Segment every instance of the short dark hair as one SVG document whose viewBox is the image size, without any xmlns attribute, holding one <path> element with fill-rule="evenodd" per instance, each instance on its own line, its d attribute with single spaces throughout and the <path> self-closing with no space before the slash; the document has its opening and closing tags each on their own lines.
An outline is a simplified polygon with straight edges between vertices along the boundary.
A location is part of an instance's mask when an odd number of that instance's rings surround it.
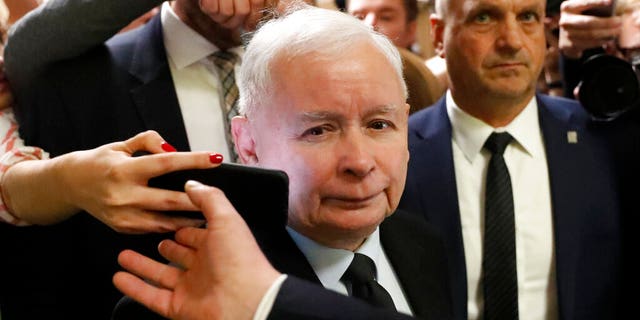
<svg viewBox="0 0 640 320">
<path fill-rule="evenodd" d="M 416 20 L 417 19 L 418 11 L 418 7 L 417 0 L 403 0 L 404 8 L 405 6 L 406 16 L 407 22 L 412 22 Z"/>
<path fill-rule="evenodd" d="M 417 19 L 418 11 L 418 4 L 417 0 L 401 0 L 403 1 L 403 5 L 406 12 L 406 19 L 407 23 L 415 21 Z M 346 12 L 346 8 L 348 0 L 335 0 L 335 2 L 337 6 L 341 11 Z"/>
</svg>

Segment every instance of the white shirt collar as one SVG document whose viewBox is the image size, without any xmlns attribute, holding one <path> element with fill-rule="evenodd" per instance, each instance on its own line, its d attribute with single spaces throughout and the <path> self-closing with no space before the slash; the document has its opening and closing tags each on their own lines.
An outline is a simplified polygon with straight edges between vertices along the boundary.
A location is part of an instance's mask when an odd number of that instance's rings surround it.
<svg viewBox="0 0 640 320">
<path fill-rule="evenodd" d="M 508 132 L 522 149 L 532 157 L 543 156 L 543 147 L 542 136 L 539 125 L 537 108 L 538 108 L 535 96 L 534 96 L 520 114 L 510 123 L 506 127 L 494 128 L 481 120 L 474 117 L 458 107 L 453 99 L 450 91 L 446 92 L 446 103 L 447 111 L 452 127 L 452 136 L 453 142 L 457 144 L 462 151 L 469 162 L 473 162 L 476 155 L 479 154 L 486 140 L 492 132 Z"/>
<path fill-rule="evenodd" d="M 219 51 L 219 48 L 186 24 L 179 18 L 170 6 L 169 2 L 165 2 L 162 6 L 161 11 L 161 21 L 163 29 L 163 38 L 168 58 L 171 60 L 177 69 L 182 69 L 207 57 L 215 52 Z M 235 52 L 241 57 L 243 51 L 241 47 L 230 49 Z"/>
<path fill-rule="evenodd" d="M 289 227 L 286 229 L 298 247 L 303 253 L 312 267 L 324 287 L 329 288 L 335 288 L 340 283 L 340 279 L 349 266 L 353 259 L 354 253 L 348 250 L 329 248 L 322 245 L 302 235 Z M 379 236 L 379 227 L 375 230 L 356 251 L 369 257 L 378 265 L 379 258 L 381 254 L 381 248 Z"/>
</svg>

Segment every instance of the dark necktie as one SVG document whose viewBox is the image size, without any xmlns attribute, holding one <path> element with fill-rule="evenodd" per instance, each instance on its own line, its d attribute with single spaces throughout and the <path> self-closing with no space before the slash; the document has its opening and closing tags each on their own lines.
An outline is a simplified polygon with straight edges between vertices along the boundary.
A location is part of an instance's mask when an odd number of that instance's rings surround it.
<svg viewBox="0 0 640 320">
<path fill-rule="evenodd" d="M 370 258 L 363 254 L 355 253 L 354 258 L 342 277 L 340 281 L 344 282 L 348 289 L 350 288 L 351 296 L 364 300 L 374 306 L 396 310 L 395 306 L 391 297 L 387 291 L 375 280 L 376 268 L 374 263 Z"/>
<path fill-rule="evenodd" d="M 516 258 L 514 210 L 512 189 L 509 173 L 503 157 L 504 151 L 513 138 L 507 132 L 499 133 L 493 132 L 485 143 L 484 148 L 488 149 L 492 154 L 487 173 L 485 197 L 485 225 L 483 259 L 483 270 L 484 314 L 484 320 L 501 320 L 518 319 L 518 296 Z"/>
<path fill-rule="evenodd" d="M 211 59 L 216 67 L 220 81 L 222 85 L 224 106 L 222 105 L 225 125 L 226 137 L 229 147 L 233 162 L 236 162 L 237 158 L 230 128 L 231 120 L 234 116 L 238 115 L 238 107 L 239 92 L 236 85 L 234 68 L 238 58 L 237 54 L 229 51 L 218 51 L 211 55 Z"/>
</svg>

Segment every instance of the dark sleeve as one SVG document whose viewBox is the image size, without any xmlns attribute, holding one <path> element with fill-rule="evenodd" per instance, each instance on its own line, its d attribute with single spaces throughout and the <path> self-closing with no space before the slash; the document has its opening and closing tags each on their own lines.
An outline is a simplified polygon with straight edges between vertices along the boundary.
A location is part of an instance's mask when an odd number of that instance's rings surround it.
<svg viewBox="0 0 640 320">
<path fill-rule="evenodd" d="M 349 297 L 344 296 L 307 281 L 302 280 L 293 276 L 289 275 L 281 287 L 269 316 L 268 319 L 273 320 L 320 319 L 348 319 L 357 320 L 396 319 L 400 320 L 413 319 L 411 317 L 394 312 L 373 307 L 365 303 Z"/>
<path fill-rule="evenodd" d="M 380 319 L 401 320 L 414 319 L 408 316 L 373 307 L 354 299 L 327 290 L 320 286 L 289 275 L 280 289 L 268 319 L 296 320 L 331 319 L 339 320 L 343 319 L 358 320 L 375 320 Z M 117 304 L 112 315 L 112 320 L 158 320 L 165 319 L 128 297 L 124 297 Z"/>
<path fill-rule="evenodd" d="M 32 80 L 46 67 L 55 62 L 77 56 L 104 42 L 136 18 L 163 2 L 162 0 L 51 0 L 36 9 L 30 12 L 14 24 L 10 30 L 7 45 L 4 53 L 6 74 L 14 90 L 28 90 Z"/>
</svg>

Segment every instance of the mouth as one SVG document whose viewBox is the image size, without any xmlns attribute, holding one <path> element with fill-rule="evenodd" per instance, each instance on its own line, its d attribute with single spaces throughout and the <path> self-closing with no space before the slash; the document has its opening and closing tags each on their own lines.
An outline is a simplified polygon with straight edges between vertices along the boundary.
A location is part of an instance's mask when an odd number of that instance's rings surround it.
<svg viewBox="0 0 640 320">
<path fill-rule="evenodd" d="M 329 196 L 324 199 L 325 203 L 334 206 L 346 209 L 353 210 L 363 208 L 371 205 L 380 194 L 381 193 L 377 193 L 372 195 L 363 197 L 339 196 Z"/>
<path fill-rule="evenodd" d="M 499 63 L 492 65 L 492 68 L 499 69 L 511 69 L 519 67 L 524 67 L 525 65 L 524 63 L 520 62 L 502 62 L 500 63 Z"/>
</svg>

